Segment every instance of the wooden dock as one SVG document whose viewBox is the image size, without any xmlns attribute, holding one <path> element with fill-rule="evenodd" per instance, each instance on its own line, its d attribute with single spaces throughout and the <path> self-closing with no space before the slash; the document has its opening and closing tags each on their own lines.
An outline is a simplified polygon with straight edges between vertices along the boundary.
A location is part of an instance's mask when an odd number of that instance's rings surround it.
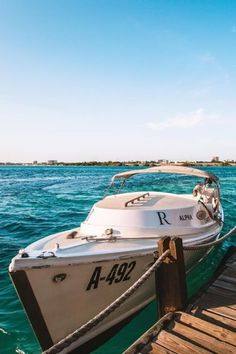
<svg viewBox="0 0 236 354">
<path fill-rule="evenodd" d="M 130 347 L 123 353 L 128 354 L 172 354 L 176 353 L 183 354 L 202 354 L 207 353 L 232 354 L 236 354 L 236 248 L 231 248 L 230 253 L 224 260 L 211 283 L 204 287 L 191 302 L 184 311 L 176 311 L 167 313 L 151 328 Z"/>
</svg>

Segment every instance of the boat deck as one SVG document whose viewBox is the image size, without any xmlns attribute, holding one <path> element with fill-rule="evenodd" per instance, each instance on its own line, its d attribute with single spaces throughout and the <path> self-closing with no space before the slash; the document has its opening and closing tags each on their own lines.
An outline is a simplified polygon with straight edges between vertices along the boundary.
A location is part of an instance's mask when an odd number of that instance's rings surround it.
<svg viewBox="0 0 236 354">
<path fill-rule="evenodd" d="M 149 353 L 156 354 L 173 354 L 175 353 L 180 354 L 225 353 L 236 353 L 236 247 L 234 253 L 226 262 L 223 270 L 212 284 L 206 288 L 204 292 L 192 303 L 188 307 L 185 313 L 179 311 L 165 315 L 148 331 L 125 352 L 125 354 L 145 354 Z"/>
<path fill-rule="evenodd" d="M 180 195 L 164 193 L 152 192 L 138 192 L 133 193 L 127 193 L 116 195 L 110 196 L 105 198 L 96 204 L 96 207 L 100 208 L 115 209 L 120 209 L 139 208 L 151 210 L 172 209 L 186 208 L 193 207 L 195 204 L 196 206 L 197 198 L 190 195 Z"/>
</svg>

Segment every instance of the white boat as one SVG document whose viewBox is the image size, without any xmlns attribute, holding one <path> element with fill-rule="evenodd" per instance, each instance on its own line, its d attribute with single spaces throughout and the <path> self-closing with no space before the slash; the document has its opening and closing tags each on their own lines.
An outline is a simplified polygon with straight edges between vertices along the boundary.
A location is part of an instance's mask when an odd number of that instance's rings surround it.
<svg viewBox="0 0 236 354">
<path fill-rule="evenodd" d="M 217 177 L 211 173 L 186 167 L 158 166 L 152 168 L 132 170 L 113 176 L 112 183 L 119 179 L 123 181 L 134 175 L 146 173 L 175 173 L 203 177 L 203 182 L 194 186 L 192 194 L 173 194 L 161 192 L 147 191 L 118 194 L 108 196 L 94 204 L 87 218 L 78 228 L 43 238 L 20 250 L 17 256 L 13 258 L 9 268 L 11 277 L 41 346 L 45 350 L 87 322 L 110 304 L 136 281 L 148 268 L 153 261 L 153 253 L 156 249 L 158 239 L 166 235 L 181 237 L 185 246 L 207 243 L 219 237 L 222 228 L 223 212 L 220 201 L 220 191 Z M 114 330 L 155 298 L 155 285 L 152 277 L 118 309 L 90 332 L 69 347 L 63 353 L 71 352 L 75 348 L 80 347 L 80 353 L 89 352 L 92 347 L 96 345 Z M 206 249 L 199 251 L 185 251 L 185 265 L 188 270 L 206 253 Z"/>
</svg>

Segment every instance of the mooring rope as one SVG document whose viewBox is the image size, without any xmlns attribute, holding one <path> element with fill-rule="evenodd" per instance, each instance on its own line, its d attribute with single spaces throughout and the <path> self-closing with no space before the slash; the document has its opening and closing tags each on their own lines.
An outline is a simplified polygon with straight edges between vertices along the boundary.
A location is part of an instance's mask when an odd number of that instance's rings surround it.
<svg viewBox="0 0 236 354">
<path fill-rule="evenodd" d="M 57 354 L 61 352 L 87 333 L 94 327 L 108 316 L 119 307 L 139 288 L 151 275 L 161 264 L 170 253 L 170 249 L 167 249 L 154 263 L 136 282 L 119 297 L 107 307 L 103 310 L 97 315 L 72 333 L 67 336 L 56 344 L 50 348 L 43 352 L 43 354 Z"/>
<path fill-rule="evenodd" d="M 103 310 L 97 315 L 79 328 L 54 345 L 50 348 L 43 352 L 42 354 L 58 354 L 89 332 L 90 330 L 102 321 L 125 302 L 151 275 L 161 264 L 170 253 L 169 249 L 164 252 L 144 274 L 128 289 L 119 297 L 107 307 Z M 202 244 L 195 246 L 183 246 L 183 250 L 189 251 L 202 249 L 207 247 L 211 247 L 221 243 L 233 234 L 236 233 L 236 225 L 225 235 L 219 239 L 208 243 Z"/>
<path fill-rule="evenodd" d="M 236 233 L 236 226 L 235 226 L 227 233 L 222 237 L 218 239 L 211 242 L 197 245 L 193 246 L 183 246 L 183 250 L 187 251 L 203 249 L 203 248 L 215 246 L 219 244 L 231 236 L 232 236 L 232 234 Z"/>
</svg>

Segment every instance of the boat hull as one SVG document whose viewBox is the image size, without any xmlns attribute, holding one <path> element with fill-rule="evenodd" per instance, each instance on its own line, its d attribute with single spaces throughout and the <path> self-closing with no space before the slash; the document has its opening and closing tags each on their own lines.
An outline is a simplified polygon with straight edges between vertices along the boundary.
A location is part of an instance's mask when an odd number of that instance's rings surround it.
<svg viewBox="0 0 236 354">
<path fill-rule="evenodd" d="M 123 255 L 113 259 L 76 264 L 54 265 L 49 265 L 41 267 L 34 267 L 18 270 L 13 269 L 10 273 L 14 284 L 43 350 L 49 347 L 90 320 L 122 294 L 149 268 L 153 261 L 153 251 L 144 255 L 128 256 Z M 92 342 L 95 338 L 106 338 L 107 333 L 142 309 L 155 298 L 155 288 L 154 275 L 152 275 L 128 300 L 88 333 L 69 347 L 62 353 L 68 353 L 79 346 L 83 352 L 89 352 L 87 344 Z M 184 252 L 186 269 L 191 268 L 206 253 L 206 249 L 201 250 Z"/>
</svg>

